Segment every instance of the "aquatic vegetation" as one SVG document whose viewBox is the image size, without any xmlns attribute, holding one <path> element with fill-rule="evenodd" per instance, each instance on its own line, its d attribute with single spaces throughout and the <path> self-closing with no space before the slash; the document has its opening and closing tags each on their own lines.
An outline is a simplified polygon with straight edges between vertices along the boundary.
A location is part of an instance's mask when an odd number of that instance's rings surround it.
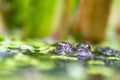
<svg viewBox="0 0 120 80">
<path fill-rule="evenodd" d="M 90 44 L 75 42 L 71 43 L 67 41 L 63 42 L 59 42 L 58 44 L 54 43 L 52 44 L 48 44 L 45 42 L 41 40 L 34 42 L 36 40 L 30 40 L 30 42 L 26 41 L 18 41 L 16 40 L 12 41 L 12 39 L 9 43 L 5 44 L 5 43 L 3 40 L 0 44 L 0 49 L 1 47 L 0 54 L 0 68 L 1 72 L 0 75 L 15 75 L 14 72 L 17 71 L 22 70 L 16 74 L 19 77 L 17 74 L 24 74 L 24 70 L 31 69 L 36 71 L 37 68 L 37 74 L 41 74 L 43 76 L 49 76 L 52 80 L 55 79 L 57 78 L 55 77 L 60 77 L 60 80 L 64 77 L 66 80 L 77 79 L 82 79 L 92 74 L 99 74 L 104 76 L 111 76 L 115 70 L 118 70 L 119 72 L 120 66 L 119 68 L 120 58 L 119 51 L 116 50 L 111 48 L 106 47 L 97 47 L 92 50 L 91 49 L 93 45 L 91 46 Z M 74 67 L 69 67 L 73 65 L 77 70 L 77 67 L 78 68 L 78 73 L 79 73 L 79 71 L 82 71 L 81 76 L 76 76 L 71 72 L 75 69 L 71 69 Z M 97 69 L 104 70 L 105 67 L 105 71 L 104 74 L 100 73 Z M 108 75 L 107 74 L 109 73 L 107 73 L 110 68 L 112 70 L 110 74 Z M 73 76 L 71 77 L 73 78 L 69 79 L 71 75 Z M 78 67 L 82 67 L 80 68 L 79 69 Z M 46 78 L 43 79 L 47 80 Z M 15 44 L 18 43 L 20 44 Z M 102 66 L 101 68 L 99 67 Z M 65 71 L 68 70 L 67 72 Z M 8 67 L 9 65 L 9 69 Z M 94 69 L 95 67 L 95 71 Z M 22 76 L 21 78 L 23 78 Z M 85 76 L 82 76 L 83 75 Z M 13 77 L 14 79 L 14 76 Z"/>
</svg>

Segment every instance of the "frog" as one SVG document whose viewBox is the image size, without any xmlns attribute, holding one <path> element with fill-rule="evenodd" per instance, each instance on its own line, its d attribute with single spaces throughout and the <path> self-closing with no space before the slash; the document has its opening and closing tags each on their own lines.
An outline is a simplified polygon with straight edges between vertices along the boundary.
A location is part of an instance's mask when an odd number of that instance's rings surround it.
<svg viewBox="0 0 120 80">
<path fill-rule="evenodd" d="M 75 52 L 76 53 L 72 56 L 75 56 L 79 58 L 82 57 L 90 57 L 94 55 L 92 54 L 90 45 L 87 43 L 81 43 L 77 45 L 75 49 L 76 49 Z"/>
<path fill-rule="evenodd" d="M 79 43 L 76 47 L 72 47 L 74 46 L 70 43 L 68 42 L 60 42 L 57 46 L 55 50 L 55 53 L 58 55 L 62 55 L 62 52 L 66 53 L 64 54 L 70 53 L 70 55 L 69 56 L 81 58 L 79 57 L 89 57 L 93 56 L 90 45 L 87 43 Z"/>
<path fill-rule="evenodd" d="M 72 53 L 74 50 L 74 48 L 71 43 L 67 42 L 60 42 L 57 46 L 55 50 L 55 52 L 56 54 L 61 55 L 63 53 L 61 52 L 68 53 Z"/>
</svg>

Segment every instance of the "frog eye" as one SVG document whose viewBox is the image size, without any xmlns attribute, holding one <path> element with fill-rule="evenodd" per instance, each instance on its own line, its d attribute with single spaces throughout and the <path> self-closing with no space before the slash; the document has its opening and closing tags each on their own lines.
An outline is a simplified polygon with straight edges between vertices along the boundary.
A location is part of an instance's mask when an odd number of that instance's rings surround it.
<svg viewBox="0 0 120 80">
<path fill-rule="evenodd" d="M 64 46 L 61 44 L 57 45 L 62 48 Z"/>
<path fill-rule="evenodd" d="M 64 48 L 64 44 L 63 43 L 59 43 L 58 45 L 58 49 L 63 49 Z"/>
<path fill-rule="evenodd" d="M 90 51 L 91 49 L 91 48 L 88 44 L 87 47 Z"/>
</svg>

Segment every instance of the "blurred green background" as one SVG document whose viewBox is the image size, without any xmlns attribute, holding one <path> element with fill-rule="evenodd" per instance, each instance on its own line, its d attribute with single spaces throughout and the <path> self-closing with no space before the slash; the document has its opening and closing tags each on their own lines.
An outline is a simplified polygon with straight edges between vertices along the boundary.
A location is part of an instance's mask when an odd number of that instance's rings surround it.
<svg viewBox="0 0 120 80">
<path fill-rule="evenodd" d="M 76 22 L 82 23 L 79 21 L 80 16 L 78 15 L 80 11 L 81 7 L 81 1 L 79 0 L 43 0 L 35 0 L 37 1 L 29 0 L 16 0 L 18 1 L 12 0 L 0 0 L 0 27 L 1 33 L 9 35 L 9 36 L 14 35 L 20 35 L 20 38 L 24 39 L 31 38 L 47 38 L 53 36 L 59 36 L 56 38 L 63 39 L 69 35 L 71 35 L 73 27 L 75 27 L 75 29 L 79 29 L 76 26 Z M 105 30 L 105 34 L 107 34 L 106 38 L 107 37 L 109 37 L 115 33 L 117 32 L 116 27 L 119 22 L 119 2 L 120 4 L 119 0 L 113 0 L 110 8 L 109 17 L 108 16 L 109 20 L 106 24 L 107 30 Z M 78 33 L 73 35 L 74 38 L 77 35 L 81 35 L 81 31 L 79 32 L 75 31 Z M 101 33 L 104 33 L 104 28 L 103 31 L 101 29 Z M 91 27 L 93 30 L 94 31 L 95 29 Z M 97 37 L 98 36 L 95 36 L 95 40 Z M 98 33 L 94 33 L 92 34 L 97 34 Z M 112 1 L 110 0 L 107 2 Z M 92 2 L 91 0 L 90 4 Z M 88 9 L 89 11 L 89 6 Z M 86 0 L 82 0 L 84 1 Z M 81 18 L 80 20 L 82 20 Z M 90 32 L 92 33 L 92 31 Z M 94 19 L 94 16 L 93 17 Z M 86 33 L 87 35 L 87 32 Z"/>
<path fill-rule="evenodd" d="M 53 33 L 54 35 L 55 30 L 57 30 L 57 28 L 62 26 L 66 27 L 65 26 L 61 24 L 63 24 L 67 25 L 72 22 L 75 15 L 74 16 L 79 0 L 46 0 L 27 0 L 1 0 L 1 10 L 2 20 L 4 20 L 4 27 L 7 27 L 7 30 L 11 32 L 16 32 L 16 29 L 21 30 L 23 31 L 20 33 L 24 33 L 22 35 L 23 38 L 37 38 L 35 37 L 41 38 L 45 38 L 51 36 Z M 64 16 L 65 18 L 63 19 L 67 20 L 66 23 L 63 23 L 62 20 Z M 64 30 L 66 31 L 62 33 L 64 33 L 68 30 Z"/>
</svg>

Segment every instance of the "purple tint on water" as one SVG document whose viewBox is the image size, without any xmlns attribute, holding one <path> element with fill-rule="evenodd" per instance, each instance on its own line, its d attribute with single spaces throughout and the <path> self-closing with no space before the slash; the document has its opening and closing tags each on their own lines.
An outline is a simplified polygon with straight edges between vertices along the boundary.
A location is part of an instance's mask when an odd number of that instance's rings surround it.
<svg viewBox="0 0 120 80">
<path fill-rule="evenodd" d="M 89 51 L 83 49 L 81 50 L 75 54 L 74 55 L 74 56 L 81 57 L 87 57 L 92 56 L 92 53 Z"/>
<path fill-rule="evenodd" d="M 79 60 L 77 61 L 83 65 L 85 65 L 85 61 L 81 59 L 77 59 Z"/>
<path fill-rule="evenodd" d="M 62 55 L 62 51 L 60 50 L 55 50 L 55 53 L 58 55 Z"/>
</svg>

